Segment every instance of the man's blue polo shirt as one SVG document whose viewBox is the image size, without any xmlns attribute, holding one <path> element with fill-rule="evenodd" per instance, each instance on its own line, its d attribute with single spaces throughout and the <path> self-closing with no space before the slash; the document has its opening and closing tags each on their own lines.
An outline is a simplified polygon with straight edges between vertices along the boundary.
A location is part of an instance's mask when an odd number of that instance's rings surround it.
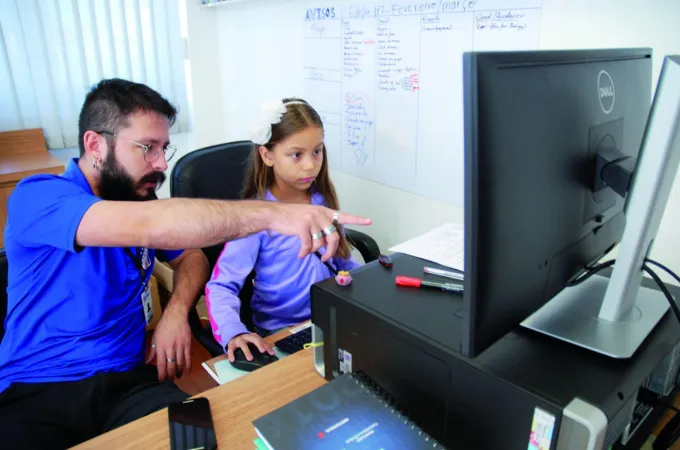
<svg viewBox="0 0 680 450">
<path fill-rule="evenodd" d="M 0 344 L 0 393 L 14 382 L 31 383 L 73 381 L 104 372 L 117 372 L 131 369 L 144 361 L 145 318 L 141 298 L 143 284 L 137 265 L 123 248 L 107 248 L 97 247 L 75 248 L 76 231 L 85 212 L 100 199 L 94 195 L 77 163 L 78 159 L 72 159 L 63 175 L 38 175 L 26 178 L 19 183 L 8 200 L 8 211 L 4 239 L 9 268 L 8 277 L 8 305 L 5 323 L 6 333 Z M 183 251 L 148 250 L 150 265 L 145 272 L 145 282 L 150 277 L 155 256 L 162 261 L 173 260 Z M 135 256 L 139 256 L 138 249 L 131 249 Z"/>
</svg>

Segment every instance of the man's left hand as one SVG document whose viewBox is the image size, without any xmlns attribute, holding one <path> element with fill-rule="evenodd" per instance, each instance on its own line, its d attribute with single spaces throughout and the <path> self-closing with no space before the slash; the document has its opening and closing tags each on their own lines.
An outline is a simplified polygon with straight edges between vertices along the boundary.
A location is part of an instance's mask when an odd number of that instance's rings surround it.
<svg viewBox="0 0 680 450">
<path fill-rule="evenodd" d="M 157 356 L 157 367 L 159 380 L 162 381 L 166 379 L 173 380 L 180 377 L 184 371 L 190 372 L 191 368 L 191 331 L 185 314 L 178 310 L 167 308 L 164 312 L 156 326 L 152 339 L 151 350 L 146 362 L 149 363 Z"/>
</svg>

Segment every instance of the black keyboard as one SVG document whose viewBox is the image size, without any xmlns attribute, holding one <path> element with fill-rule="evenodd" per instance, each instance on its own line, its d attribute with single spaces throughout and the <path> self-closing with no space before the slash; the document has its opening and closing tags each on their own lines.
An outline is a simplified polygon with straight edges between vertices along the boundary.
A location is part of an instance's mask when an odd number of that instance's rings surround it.
<svg viewBox="0 0 680 450">
<path fill-rule="evenodd" d="M 277 348 L 289 354 L 295 353 L 303 349 L 304 345 L 311 342 L 312 338 L 312 331 L 311 326 L 307 328 L 278 341 L 274 344 Z"/>
</svg>

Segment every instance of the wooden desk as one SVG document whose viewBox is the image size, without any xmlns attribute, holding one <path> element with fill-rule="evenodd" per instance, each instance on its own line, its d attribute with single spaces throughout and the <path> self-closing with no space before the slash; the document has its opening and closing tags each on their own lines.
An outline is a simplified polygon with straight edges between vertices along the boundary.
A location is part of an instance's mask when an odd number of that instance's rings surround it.
<svg viewBox="0 0 680 450">
<path fill-rule="evenodd" d="M 300 397 L 325 384 L 326 380 L 319 376 L 313 367 L 312 356 L 312 349 L 306 349 L 294 354 L 228 383 L 209 390 L 198 396 L 210 399 L 217 440 L 219 448 L 250 449 L 254 448 L 253 440 L 257 438 L 252 421 Z M 149 450 L 170 448 L 167 408 L 78 445 L 74 449 L 140 449 Z M 288 335 L 288 331 L 285 330 L 267 338 L 268 342 L 272 343 Z M 225 357 L 221 356 L 211 360 L 212 363 Z"/>
<path fill-rule="evenodd" d="M 197 396 L 209 398 L 210 402 L 219 448 L 254 449 L 253 440 L 257 438 L 252 421 L 300 397 L 325 384 L 326 380 L 318 375 L 312 366 L 312 349 L 306 349 L 228 383 L 211 389 Z M 76 446 L 75 450 L 108 448 L 117 449 L 134 449 L 141 448 L 148 450 L 170 448 L 167 409 L 164 409 Z M 673 411 L 667 411 L 663 418 L 655 428 L 654 435 L 658 434 L 659 430 L 673 415 Z M 278 340 L 289 335 L 289 331 L 285 330 L 265 339 L 272 344 Z M 212 359 L 207 362 L 214 371 L 214 363 L 227 357 L 223 355 Z M 680 407 L 680 394 L 674 402 L 675 407 Z M 672 450 L 680 450 L 680 441 L 678 441 Z"/>
</svg>

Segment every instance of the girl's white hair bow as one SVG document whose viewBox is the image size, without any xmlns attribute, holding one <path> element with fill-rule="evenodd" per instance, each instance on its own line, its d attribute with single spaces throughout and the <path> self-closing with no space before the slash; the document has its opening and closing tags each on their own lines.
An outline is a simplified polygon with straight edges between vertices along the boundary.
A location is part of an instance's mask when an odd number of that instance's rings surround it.
<svg viewBox="0 0 680 450">
<path fill-rule="evenodd" d="M 272 134 L 272 125 L 279 123 L 282 117 L 287 111 L 286 105 L 291 104 L 302 104 L 305 102 L 299 101 L 292 101 L 285 103 L 280 100 L 264 102 L 261 106 L 260 110 L 256 117 L 251 121 L 249 134 L 250 140 L 256 144 L 261 145 L 265 145 L 270 141 Z"/>
</svg>

